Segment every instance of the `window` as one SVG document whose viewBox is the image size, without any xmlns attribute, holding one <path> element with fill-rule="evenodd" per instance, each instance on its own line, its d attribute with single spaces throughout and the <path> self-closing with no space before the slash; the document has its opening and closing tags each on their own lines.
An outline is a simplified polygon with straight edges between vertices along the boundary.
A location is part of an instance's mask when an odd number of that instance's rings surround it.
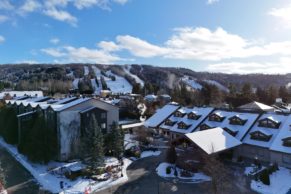
<svg viewBox="0 0 291 194">
<path fill-rule="evenodd" d="M 106 123 L 102 123 L 101 125 L 101 129 L 106 129 Z"/>
<path fill-rule="evenodd" d="M 176 122 L 172 121 L 169 119 L 168 118 L 165 122 L 165 125 L 169 126 L 173 126 Z"/>
<path fill-rule="evenodd" d="M 253 132 L 249 135 L 251 135 L 251 139 L 261 141 L 265 141 L 267 142 L 271 139 L 272 135 L 267 135 L 260 132 L 255 131 L 257 132 Z"/>
<path fill-rule="evenodd" d="M 237 135 L 238 131 L 234 131 L 226 127 L 224 128 L 223 129 L 231 135 L 235 137 Z"/>
<path fill-rule="evenodd" d="M 101 119 L 106 119 L 106 113 L 101 113 Z"/>
<path fill-rule="evenodd" d="M 291 137 L 289 137 L 281 140 L 283 141 L 282 145 L 286 147 L 291 147 Z"/>
<path fill-rule="evenodd" d="M 184 114 L 179 111 L 176 111 L 174 114 L 175 117 L 180 117 L 180 118 L 184 116 Z"/>
<path fill-rule="evenodd" d="M 197 120 L 202 116 L 200 115 L 196 115 L 196 114 L 192 112 L 188 114 L 188 119 Z"/>
<path fill-rule="evenodd" d="M 244 120 L 236 116 L 234 117 L 233 117 L 229 119 L 231 121 L 229 123 L 232 125 L 243 125 L 241 126 L 246 125 L 244 124 L 248 121 L 246 120 Z"/>
<path fill-rule="evenodd" d="M 212 128 L 206 124 L 202 124 L 200 127 L 200 129 L 201 131 L 206 130 Z"/>
<path fill-rule="evenodd" d="M 291 164 L 291 157 L 289 155 L 285 155 L 285 153 L 282 157 L 282 159 L 283 163 L 290 164 Z"/>
<path fill-rule="evenodd" d="M 178 124 L 178 128 L 181 129 L 187 129 L 192 125 L 187 125 L 187 124 L 183 122 L 179 122 Z"/>
<path fill-rule="evenodd" d="M 225 118 L 226 117 L 222 117 L 216 114 L 213 114 L 209 116 L 209 121 L 222 122 Z"/>
<path fill-rule="evenodd" d="M 257 126 L 262 127 L 264 127 L 277 129 L 279 128 L 281 123 L 279 122 L 274 121 L 268 118 L 264 118 L 266 119 L 263 119 L 259 121 L 259 125 Z"/>
</svg>

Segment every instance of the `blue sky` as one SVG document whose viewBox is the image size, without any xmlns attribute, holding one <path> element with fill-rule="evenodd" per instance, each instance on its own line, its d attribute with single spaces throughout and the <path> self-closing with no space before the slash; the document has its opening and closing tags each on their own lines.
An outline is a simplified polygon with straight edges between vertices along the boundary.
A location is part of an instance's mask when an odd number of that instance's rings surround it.
<svg viewBox="0 0 291 194">
<path fill-rule="evenodd" d="M 0 64 L 15 63 L 69 63 L 74 62 L 114 64 L 149 64 L 163 66 L 184 67 L 199 71 L 223 72 L 228 73 L 284 73 L 291 72 L 291 1 L 283 0 L 235 0 L 100 0 L 0 0 Z"/>
</svg>

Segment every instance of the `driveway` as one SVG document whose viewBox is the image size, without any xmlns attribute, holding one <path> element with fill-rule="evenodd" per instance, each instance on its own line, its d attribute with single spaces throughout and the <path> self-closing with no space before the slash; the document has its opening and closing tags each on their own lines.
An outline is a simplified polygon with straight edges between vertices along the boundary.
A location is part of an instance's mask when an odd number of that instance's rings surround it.
<svg viewBox="0 0 291 194">
<path fill-rule="evenodd" d="M 173 180 L 169 181 L 162 178 L 157 175 L 155 170 L 159 163 L 164 161 L 165 154 L 164 153 L 157 157 L 150 157 L 138 160 L 132 163 L 128 168 L 127 172 L 129 179 L 126 183 L 122 185 L 118 185 L 102 191 L 95 193 L 98 194 L 191 194 L 195 193 L 200 194 L 207 193 L 211 193 L 211 182 L 207 182 L 195 184 L 180 183 Z M 248 188 L 239 188 L 240 183 L 237 180 L 230 192 L 223 192 L 226 193 L 234 193 L 238 194 L 243 193 L 254 193 Z"/>
</svg>

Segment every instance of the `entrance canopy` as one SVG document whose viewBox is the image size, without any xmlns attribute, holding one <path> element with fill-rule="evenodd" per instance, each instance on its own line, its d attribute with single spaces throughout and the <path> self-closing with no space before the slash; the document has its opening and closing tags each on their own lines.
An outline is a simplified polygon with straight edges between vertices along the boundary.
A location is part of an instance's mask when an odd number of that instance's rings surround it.
<svg viewBox="0 0 291 194">
<path fill-rule="evenodd" d="M 233 148 L 242 144 L 240 141 L 218 126 L 217 128 L 194 132 L 186 134 L 186 135 L 189 139 L 189 140 L 195 144 L 208 154 L 210 155 L 211 154 L 220 152 Z"/>
</svg>

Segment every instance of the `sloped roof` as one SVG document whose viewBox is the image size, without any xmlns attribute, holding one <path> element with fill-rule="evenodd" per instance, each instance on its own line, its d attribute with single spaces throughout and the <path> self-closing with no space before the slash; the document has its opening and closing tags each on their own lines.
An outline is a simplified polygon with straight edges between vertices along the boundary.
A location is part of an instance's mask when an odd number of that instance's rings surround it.
<svg viewBox="0 0 291 194">
<path fill-rule="evenodd" d="M 215 153 L 230 149 L 237 146 L 241 145 L 242 143 L 237 139 L 219 127 L 211 129 L 202 131 L 200 131 L 186 134 L 187 137 L 209 155 Z"/>
<path fill-rule="evenodd" d="M 251 110 L 267 111 L 274 111 L 274 108 L 272 107 L 259 102 L 254 101 L 254 102 L 249 103 L 241 106 L 237 108 L 240 108 L 238 109 Z"/>
<path fill-rule="evenodd" d="M 161 124 L 164 120 L 168 118 L 172 113 L 176 111 L 179 107 L 178 105 L 168 104 L 166 105 L 160 109 L 157 110 L 155 114 L 151 116 L 148 120 L 146 120 L 144 125 L 147 127 L 152 127 L 154 128 Z"/>
</svg>

